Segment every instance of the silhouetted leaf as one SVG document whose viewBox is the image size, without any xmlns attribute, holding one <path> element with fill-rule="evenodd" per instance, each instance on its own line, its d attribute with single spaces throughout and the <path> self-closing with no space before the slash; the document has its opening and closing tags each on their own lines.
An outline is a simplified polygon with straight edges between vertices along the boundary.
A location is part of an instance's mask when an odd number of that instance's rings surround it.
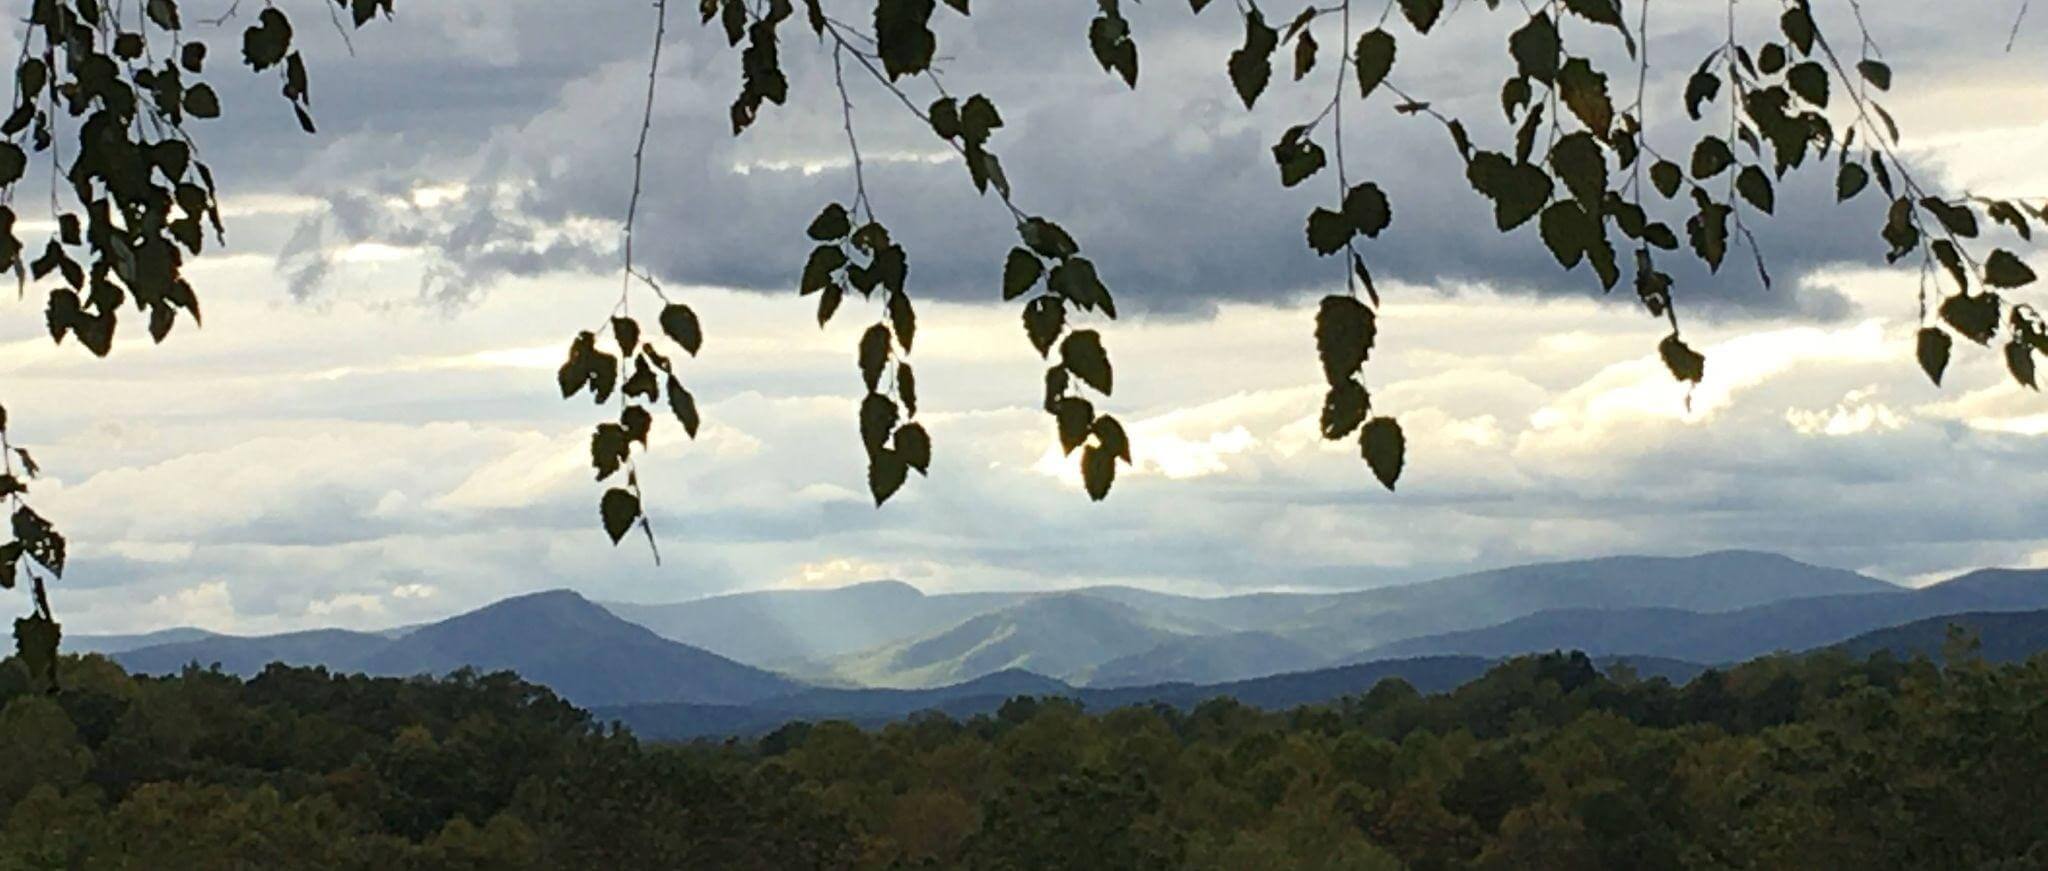
<svg viewBox="0 0 2048 871">
<path fill-rule="evenodd" d="M 1513 229 L 1538 214 L 1550 196 L 1552 188 L 1551 178 L 1539 168 L 1529 163 L 1510 163 L 1504 154 L 1481 152 L 1474 156 L 1467 170 L 1468 179 L 1476 190 L 1494 200 L 1497 228 L 1503 232 Z"/>
<path fill-rule="evenodd" d="M 1606 191 L 1608 180 L 1605 156 L 1599 144 L 1591 134 L 1582 131 L 1566 135 L 1558 140 L 1551 150 L 1551 165 L 1559 180 L 1589 209 L 1598 208 Z"/>
<path fill-rule="evenodd" d="M 690 437 L 695 439 L 701 422 L 693 395 L 673 376 L 669 376 L 666 386 L 669 404 L 672 412 Z"/>
<path fill-rule="evenodd" d="M 1271 55 L 1278 43 L 1278 32 L 1267 25 L 1261 12 L 1254 6 L 1245 13 L 1246 36 L 1243 45 L 1229 56 L 1227 67 L 1233 86 L 1246 108 L 1252 108 L 1271 78 Z"/>
<path fill-rule="evenodd" d="M 934 10 L 933 0 L 877 0 L 874 9 L 874 32 L 877 49 L 888 77 L 894 79 L 922 72 L 928 68 L 936 50 L 936 38 L 929 26 L 929 20 Z"/>
<path fill-rule="evenodd" d="M 258 24 L 245 29 L 243 36 L 243 53 L 245 62 L 258 72 L 283 60 L 290 47 L 292 39 L 292 28 L 285 15 L 277 9 L 265 8 L 258 14 Z"/>
<path fill-rule="evenodd" d="M 1703 379 L 1704 357 L 1692 349 L 1673 332 L 1660 342 L 1659 353 L 1668 369 L 1676 380 L 1697 384 Z"/>
<path fill-rule="evenodd" d="M 1987 214 L 1994 222 L 2010 226 L 2019 235 L 2025 240 L 2031 241 L 2031 227 L 2024 213 L 2010 201 L 1993 201 L 1987 207 Z"/>
<path fill-rule="evenodd" d="M 1302 129 L 1298 127 L 1289 131 L 1289 135 L 1273 147 L 1272 152 L 1281 174 L 1283 186 L 1292 187 L 1312 176 L 1325 166 L 1325 154 L 1322 148 L 1312 141 L 1300 138 L 1299 134 Z"/>
<path fill-rule="evenodd" d="M 1761 168 L 1751 165 L 1744 168 L 1737 177 L 1736 188 L 1742 197 L 1762 212 L 1769 213 L 1774 211 L 1774 191 L 1770 180 Z"/>
<path fill-rule="evenodd" d="M 1419 32 L 1426 33 L 1435 25 L 1443 10 L 1444 4 L 1443 0 L 1399 0 L 1399 4 L 1405 17 Z"/>
<path fill-rule="evenodd" d="M 1113 484 L 1116 472 L 1116 456 L 1109 451 L 1097 446 L 1091 445 L 1083 451 L 1080 465 L 1085 489 L 1092 501 L 1102 501 L 1108 494 Z"/>
<path fill-rule="evenodd" d="M 907 479 L 908 464 L 893 451 L 884 449 L 871 454 L 869 459 L 868 478 L 871 494 L 877 506 L 881 506 L 900 489 Z"/>
<path fill-rule="evenodd" d="M 1065 304 L 1059 297 L 1047 295 L 1035 298 L 1026 304 L 1023 314 L 1023 320 L 1029 340 L 1043 357 L 1049 354 L 1051 348 L 1065 327 Z"/>
<path fill-rule="evenodd" d="M 1323 208 L 1317 208 L 1310 215 L 1305 229 L 1309 246 L 1319 254 L 1326 256 L 1343 249 L 1355 231 L 1354 227 L 1342 214 Z"/>
<path fill-rule="evenodd" d="M 878 387 L 884 367 L 889 357 L 891 337 L 888 328 L 880 324 L 874 324 L 865 331 L 858 346 L 858 367 L 867 390 L 875 391 Z"/>
<path fill-rule="evenodd" d="M 1086 441 L 1095 419 L 1092 403 L 1078 397 L 1061 397 L 1054 402 L 1052 412 L 1056 419 L 1059 439 L 1064 453 L 1070 453 Z"/>
<path fill-rule="evenodd" d="M 1320 418 L 1320 429 L 1325 439 L 1334 440 L 1345 438 L 1363 423 L 1369 410 L 1370 402 L 1366 389 L 1353 378 L 1348 377 L 1342 381 L 1333 385 L 1326 394 Z"/>
<path fill-rule="evenodd" d="M 39 688 L 53 690 L 57 687 L 57 654 L 61 633 L 60 625 L 39 613 L 15 620 L 14 629 L 17 656 L 29 674 L 34 685 Z"/>
<path fill-rule="evenodd" d="M 61 576 L 66 568 L 67 558 L 67 543 L 63 536 L 46 520 L 26 505 L 18 505 L 11 518 L 11 530 L 16 541 L 20 543 L 23 553 L 48 570 L 54 575 Z M 25 466 L 27 461 L 23 455 Z"/>
<path fill-rule="evenodd" d="M 915 313 L 907 294 L 900 292 L 889 294 L 886 310 L 896 338 L 906 353 L 910 352 L 914 338 L 916 327 Z"/>
<path fill-rule="evenodd" d="M 1312 71 L 1316 61 L 1318 49 L 1318 45 L 1311 32 L 1304 32 L 1297 38 L 1294 59 L 1294 80 L 1299 81 Z"/>
<path fill-rule="evenodd" d="M 1376 337 L 1376 319 L 1374 313 L 1355 297 L 1340 295 L 1332 295 L 1322 298 L 1316 319 L 1315 336 L 1319 357 L 1328 383 L 1334 386 L 1342 384 L 1358 371 L 1369 356 Z"/>
<path fill-rule="evenodd" d="M 1952 341 L 1946 333 L 1936 327 L 1923 327 L 1918 332 L 1916 342 L 1916 355 L 1921 367 L 1935 385 L 1939 387 L 1950 357 Z"/>
<path fill-rule="evenodd" d="M 1593 69 L 1585 58 L 1570 58 L 1560 70 L 1558 76 L 1558 90 L 1567 106 L 1597 136 L 1605 138 L 1613 123 L 1614 111 L 1607 89 L 1607 77 Z"/>
<path fill-rule="evenodd" d="M 1974 294 L 1959 294 L 1948 297 L 1940 306 L 1939 313 L 1942 319 L 1963 336 L 1979 344 L 1986 344 L 1995 336 L 2000 310 L 2000 300 L 1997 295 L 1989 293 Z"/>
<path fill-rule="evenodd" d="M 1396 41 L 1393 35 L 1381 29 L 1375 29 L 1362 35 L 1356 43 L 1356 71 L 1362 98 L 1369 96 L 1387 77 L 1396 59 Z"/>
<path fill-rule="evenodd" d="M 1369 182 L 1354 186 L 1346 193 L 1342 205 L 1344 218 L 1355 232 L 1370 237 L 1376 237 L 1391 224 L 1391 211 L 1388 199 L 1378 185 Z"/>
<path fill-rule="evenodd" d="M 1667 160 L 1660 160 L 1651 166 L 1650 179 L 1660 195 L 1668 199 L 1675 196 L 1683 181 L 1682 171 L 1678 165 Z"/>
<path fill-rule="evenodd" d="M 1068 335 L 1061 345 L 1061 363 L 1067 370 L 1104 395 L 1112 393 L 1113 373 L 1108 357 L 1097 332 L 1093 330 L 1077 330 Z"/>
<path fill-rule="evenodd" d="M 1794 66 L 1786 72 L 1786 81 L 1791 90 L 1802 98 L 1820 108 L 1826 108 L 1829 100 L 1829 78 L 1823 67 L 1817 63 L 1809 61 Z"/>
<path fill-rule="evenodd" d="M 1699 211 L 1687 221 L 1688 235 L 1694 251 L 1712 270 L 1717 271 L 1726 254 L 1728 238 L 1728 221 L 1731 210 L 1728 206 L 1703 200 L 1699 202 Z"/>
<path fill-rule="evenodd" d="M 1555 24 L 1547 12 L 1539 11 L 1509 37 L 1510 54 L 1516 60 L 1518 75 L 1547 83 L 1555 81 L 1560 66 L 1561 43 Z"/>
<path fill-rule="evenodd" d="M 590 443 L 590 450 L 593 466 L 596 471 L 596 480 L 605 480 L 618 471 L 628 458 L 630 448 L 628 434 L 619 424 L 607 422 L 598 424 L 593 432 Z"/>
<path fill-rule="evenodd" d="M 1043 265 L 1038 258 L 1023 248 L 1013 248 L 1006 259 L 1003 277 L 1003 299 L 1007 301 L 1022 295 L 1030 290 L 1040 278 L 1043 272 Z"/>
<path fill-rule="evenodd" d="M 1360 439 L 1361 453 L 1375 476 L 1388 490 L 1393 491 L 1403 469 L 1405 458 L 1405 439 L 1400 426 L 1393 418 L 1374 417 L 1361 426 Z"/>
<path fill-rule="evenodd" d="M 871 392 L 864 397 L 859 412 L 859 425 L 863 444 L 871 455 L 882 450 L 895 429 L 900 418 L 897 404 L 886 396 Z"/>
<path fill-rule="evenodd" d="M 1132 457 L 1128 437 L 1124 429 L 1115 417 L 1108 415 L 1101 415 L 1094 421 L 1091 430 L 1098 442 L 1105 451 L 1128 462 L 1132 462 Z"/>
<path fill-rule="evenodd" d="M 1841 165 L 1836 183 L 1837 202 L 1844 202 L 1856 196 L 1868 185 L 1869 175 L 1862 165 L 1854 162 L 1848 162 Z"/>
<path fill-rule="evenodd" d="M 1077 253 L 1078 247 L 1071 237 L 1057 225 L 1041 218 L 1030 218 L 1025 223 L 1021 231 L 1022 237 L 1028 247 L 1041 256 L 1052 259 L 1061 259 Z"/>
<path fill-rule="evenodd" d="M 893 440 L 895 454 L 909 467 L 918 471 L 921 475 L 928 474 L 931 457 L 931 444 L 929 436 L 920 424 L 913 422 L 904 425 L 896 430 Z"/>
<path fill-rule="evenodd" d="M 1950 232 L 1963 238 L 1974 238 L 1978 233 L 1978 225 L 1974 212 L 1964 205 L 1955 205 L 1934 197 L 1926 197 L 1921 200 L 1921 206 L 1936 217 L 1939 222 Z"/>
<path fill-rule="evenodd" d="M 2036 281 L 2036 274 L 2026 263 L 2005 249 L 1996 249 L 1984 262 L 1984 280 L 1988 286 L 2001 289 L 2018 288 Z"/>
<path fill-rule="evenodd" d="M 1691 172 L 1694 178 L 1704 180 L 1715 176 L 1729 168 L 1734 162 L 1734 158 L 1727 142 L 1717 137 L 1709 136 L 1701 139 L 1694 149 L 1691 160 Z"/>
<path fill-rule="evenodd" d="M 2039 386 L 2036 380 L 2035 365 L 2032 356 L 2032 347 L 2015 337 L 2005 345 L 2004 354 L 2010 373 L 2018 384 L 2039 391 Z"/>
<path fill-rule="evenodd" d="M 1873 60 L 1863 60 L 1857 64 L 1857 70 L 1866 80 L 1881 90 L 1889 90 L 1892 79 L 1890 68 L 1884 63 Z"/>
<path fill-rule="evenodd" d="M 687 306 L 679 303 L 671 303 L 664 307 L 659 317 L 659 321 L 665 334 L 694 357 L 702 346 L 702 335 L 701 326 L 693 310 Z"/>
<path fill-rule="evenodd" d="M 1113 318 L 1114 309 L 1107 289 L 1100 280 L 1091 261 L 1084 257 L 1075 256 L 1054 267 L 1047 279 L 1048 289 L 1086 310 L 1105 308 Z"/>
<path fill-rule="evenodd" d="M 807 229 L 807 234 L 811 239 L 823 242 L 842 240 L 852 232 L 851 220 L 846 208 L 835 202 L 824 207 Z"/>
<path fill-rule="evenodd" d="M 623 317 L 613 317 L 611 321 L 615 340 L 619 346 L 622 354 L 630 356 L 638 346 L 639 334 L 639 326 L 635 320 Z"/>
</svg>

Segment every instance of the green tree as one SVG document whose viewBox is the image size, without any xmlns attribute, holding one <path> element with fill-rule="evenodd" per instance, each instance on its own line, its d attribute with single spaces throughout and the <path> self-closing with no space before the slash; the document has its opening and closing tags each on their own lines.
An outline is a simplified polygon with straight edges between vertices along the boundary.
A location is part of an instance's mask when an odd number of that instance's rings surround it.
<svg viewBox="0 0 2048 871">
<path fill-rule="evenodd" d="M 2000 352 L 2017 382 L 2035 387 L 2036 355 L 2048 353 L 2048 321 L 2022 297 L 2037 275 L 2017 252 L 2048 219 L 2048 202 L 1945 192 L 1913 172 L 1885 103 L 1895 79 L 1854 2 L 1727 3 L 1728 34 L 1671 93 L 1648 94 L 1654 4 L 1644 0 L 1564 0 L 1533 5 L 1402 0 L 1366 7 L 1342 0 L 1283 9 L 1189 0 L 1187 11 L 1241 36 L 1238 47 L 1213 61 L 1247 108 L 1285 87 L 1330 95 L 1313 115 L 1272 134 L 1277 186 L 1323 185 L 1325 200 L 1302 219 L 1306 255 L 1326 257 L 1347 291 L 1320 299 L 1313 315 L 1314 349 L 1328 384 L 1319 419 L 1325 438 L 1355 442 L 1373 477 L 1393 489 L 1406 465 L 1406 437 L 1393 409 L 1373 400 L 1365 373 L 1379 334 L 1380 297 L 1370 268 L 1378 238 L 1405 207 L 1347 162 L 1345 144 L 1363 122 L 1440 125 L 1463 171 L 1448 186 L 1470 188 L 1491 206 L 1505 244 L 1537 244 L 1604 291 L 1628 282 L 1647 314 L 1670 325 L 1657 350 L 1676 380 L 1699 383 L 1708 362 L 1684 340 L 1678 313 L 1687 294 L 1667 267 L 1687 257 L 1718 273 L 1746 246 L 1760 282 L 1772 280 L 1756 241 L 1790 172 L 1829 174 L 1837 200 L 1883 198 L 1888 210 L 1872 252 L 1921 267 L 1924 318 L 1915 357 L 1939 383 L 1958 337 Z M 10 110 L 0 131 L 0 262 L 34 283 L 51 338 L 106 356 L 125 314 L 159 342 L 203 310 L 184 266 L 223 240 L 217 181 L 237 168 L 210 166 L 195 146 L 227 109 L 210 79 L 238 67 L 272 79 L 304 131 L 314 134 L 304 16 L 325 13 L 344 34 L 397 14 L 396 0 L 304 0 L 217 18 L 189 9 L 197 0 L 28 0 Z M 877 81 L 912 120 L 959 156 L 967 181 L 1018 233 L 1015 247 L 987 255 L 1003 276 L 989 296 L 1020 306 L 1026 341 L 1047 361 L 1041 403 L 1064 450 L 1079 453 L 1086 494 L 1102 500 L 1131 456 L 1128 434 L 1109 407 L 1116 379 L 1104 323 L 1115 318 L 1114 263 L 1100 263 L 1004 174 L 1005 118 L 988 94 L 953 94 L 933 59 L 952 54 L 938 35 L 947 17 L 973 22 L 970 0 L 655 0 L 646 102 L 622 221 L 620 291 L 601 328 L 575 333 L 556 379 L 563 395 L 617 404 L 592 430 L 590 459 L 600 481 L 599 522 L 615 543 L 637 527 L 654 543 L 636 458 L 660 416 L 695 434 L 700 414 L 683 378 L 684 359 L 701 352 L 706 332 L 695 313 L 634 260 L 634 234 L 663 45 L 673 20 L 694 11 L 707 41 L 728 46 L 743 76 L 727 119 L 738 136 L 797 88 L 781 67 L 785 50 L 823 52 L 842 95 L 848 75 Z M 858 429 L 878 505 L 929 467 L 935 440 L 918 416 L 911 253 L 891 235 L 869 198 L 854 128 L 860 105 L 843 100 L 853 191 L 789 234 L 799 294 L 817 297 L 821 323 L 857 292 L 875 317 L 854 350 L 862 382 Z M 15 625 L 21 659 L 47 683 L 60 634 L 46 588 L 66 570 L 65 539 L 26 502 L 38 470 L 31 456 L 7 440 L 7 413 L 0 409 L 0 488 L 12 533 L 0 549 L 0 584 L 27 578 L 32 611 Z M 1454 15 L 1506 16 L 1513 33 L 1499 48 L 1500 120 L 1451 117 L 1431 102 L 1416 52 Z M 1139 89 L 1143 39 L 1116 0 L 1101 0 L 1077 32 L 1105 73 Z M 1691 119 L 1680 138 L 1655 142 L 1646 115 Z M 11 196 L 48 179 L 51 213 L 16 214 L 34 198 Z"/>
</svg>

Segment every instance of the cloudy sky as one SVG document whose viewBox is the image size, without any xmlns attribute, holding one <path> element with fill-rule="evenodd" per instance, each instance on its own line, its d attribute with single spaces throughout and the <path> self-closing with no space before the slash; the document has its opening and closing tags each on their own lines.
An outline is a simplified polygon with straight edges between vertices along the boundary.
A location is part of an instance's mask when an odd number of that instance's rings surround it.
<svg viewBox="0 0 2048 871">
<path fill-rule="evenodd" d="M 128 631 L 183 624 L 247 633 L 327 624 L 369 628 L 437 617 L 517 592 L 568 585 L 598 598 L 664 602 L 726 591 L 902 578 L 929 590 L 1123 583 L 1188 592 L 1363 587 L 1530 560 L 1756 547 L 1915 584 L 1979 565 L 2048 565 L 2048 400 L 2013 386 L 1994 353 L 1962 352 L 1939 390 L 1912 363 L 1917 275 L 1883 267 L 1873 202 L 1833 207 L 1826 171 L 1786 184 L 1779 216 L 1758 226 L 1778 284 L 1766 291 L 1746 269 L 1678 274 L 1690 340 L 1710 361 L 1690 405 L 1654 355 L 1662 323 L 1558 270 L 1530 232 L 1500 238 L 1433 123 L 1355 106 L 1347 135 L 1353 174 L 1378 180 L 1393 197 L 1395 228 L 1367 247 L 1386 301 L 1370 376 L 1376 405 L 1404 422 L 1411 449 L 1399 496 L 1379 489 L 1350 443 L 1324 444 L 1315 431 L 1322 386 L 1311 337 L 1314 300 L 1342 278 L 1301 244 L 1300 221 L 1329 185 L 1281 190 L 1267 148 L 1328 95 L 1328 67 L 1244 112 L 1222 68 L 1243 31 L 1225 3 L 1196 18 L 1178 1 L 1129 7 L 1144 66 L 1136 94 L 1099 69 L 1086 50 L 1087 2 L 982 2 L 971 23 L 939 13 L 949 90 L 991 95 L 1008 123 L 995 140 L 1022 206 L 1072 229 L 1127 311 L 1104 329 L 1137 459 L 1106 504 L 1088 504 L 1038 405 L 1042 365 L 996 288 L 1012 232 L 999 204 L 975 196 L 962 169 L 871 80 L 849 80 L 875 207 L 908 249 L 921 318 L 915 361 L 935 467 L 879 512 L 868 500 L 855 419 L 854 343 L 873 313 L 853 303 L 824 331 L 794 290 L 810 214 L 853 189 L 829 55 L 792 23 L 782 50 L 795 92 L 737 141 L 725 123 L 739 59 L 683 7 L 670 21 L 649 153 L 639 255 L 702 316 L 709 339 L 685 371 L 707 420 L 698 440 L 661 426 L 642 472 L 665 562 L 608 543 L 598 525 L 586 444 L 599 410 L 559 399 L 552 374 L 574 332 L 602 322 L 618 290 L 616 247 L 652 37 L 652 9 L 640 0 L 433 0 L 356 35 L 353 57 L 310 2 L 300 14 L 320 135 L 300 135 L 271 78 L 215 65 L 230 117 L 196 129 L 223 181 L 229 245 L 189 266 L 208 320 L 154 348 L 127 332 L 108 361 L 48 342 L 35 293 L 0 317 L 0 400 L 47 472 L 36 503 L 70 535 L 74 562 L 55 598 L 71 632 Z M 1951 12 L 1894 0 L 1864 4 L 1899 79 L 1890 103 L 1921 173 L 1955 191 L 2048 196 L 2048 20 L 2022 29 L 2011 53 L 2002 50 L 2017 2 L 1968 0 Z M 1496 101 L 1511 15 L 1465 3 L 1440 34 L 1406 47 L 1394 80 L 1501 142 Z M 1678 150 L 1689 140 L 1672 91 L 1717 38 L 1719 4 L 1670 3 L 1653 9 L 1651 134 Z M 214 36 L 226 59 L 239 28 Z"/>
</svg>

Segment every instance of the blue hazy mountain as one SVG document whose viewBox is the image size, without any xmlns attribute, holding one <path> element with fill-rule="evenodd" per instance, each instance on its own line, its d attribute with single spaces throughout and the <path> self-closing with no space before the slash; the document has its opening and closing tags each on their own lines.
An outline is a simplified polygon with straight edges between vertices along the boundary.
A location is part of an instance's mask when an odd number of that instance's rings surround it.
<svg viewBox="0 0 2048 871">
<path fill-rule="evenodd" d="M 1876 629 L 1964 612 L 2048 609 L 2048 570 L 1999 570 L 1975 571 L 1923 589 L 1791 599 L 1733 611 L 1704 613 L 1674 608 L 1577 608 L 1544 611 L 1483 628 L 1410 638 L 1369 648 L 1356 655 L 1361 660 L 1424 655 L 1503 656 L 1556 649 L 1579 649 L 1595 655 L 1620 654 L 1659 656 L 1706 663 L 1738 661 L 1778 651 L 1797 651 L 1834 644 Z"/>
<path fill-rule="evenodd" d="M 1327 665 L 1329 658 L 1316 649 L 1269 632 L 1239 631 L 1213 635 L 1199 635 L 1174 638 L 1141 652 L 1113 659 L 1077 672 L 1076 679 L 1090 687 L 1115 687 L 1140 686 L 1170 681 L 1201 683 L 1219 683 L 1287 672 L 1308 670 Z"/>
<path fill-rule="evenodd" d="M 671 604 L 604 603 L 604 607 L 667 638 L 695 646 L 744 662 L 763 664 L 822 660 L 945 629 L 971 617 L 1012 604 L 1027 596 L 1021 593 L 975 593 L 927 595 L 905 582 L 884 580 L 822 590 L 773 590 L 730 594 Z"/>
<path fill-rule="evenodd" d="M 190 640 L 140 647 L 113 652 L 110 657 L 130 672 L 158 674 L 175 672 L 194 662 L 205 668 L 218 663 L 222 671 L 245 676 L 255 675 L 273 661 L 295 666 L 325 666 L 336 671 L 363 671 L 366 658 L 390 642 L 379 634 L 333 629 L 323 629 L 263 636 L 208 635 Z"/>
<path fill-rule="evenodd" d="M 485 671 L 510 670 L 531 681 L 545 684 L 570 701 L 585 707 L 654 701 L 745 703 L 794 692 L 803 686 L 785 677 L 658 636 L 567 590 L 513 597 L 472 612 L 417 627 L 395 639 L 382 634 L 325 630 L 252 638 L 222 636 L 136 649 L 112 657 L 130 671 L 157 673 L 173 671 L 194 662 L 245 675 L 254 674 L 272 661 L 389 676 L 441 674 L 466 666 Z"/>
<path fill-rule="evenodd" d="M 1790 599 L 1843 594 L 1899 593 L 1902 588 L 1855 572 L 1811 565 L 1779 555 L 1749 551 L 1721 551 L 1686 557 L 1625 556 L 1518 566 L 1407 585 L 1351 593 L 1292 624 L 1267 628 L 1338 657 L 1404 639 L 1487 627 L 1546 610 L 1656 608 L 1706 613 L 1732 611 Z"/>
<path fill-rule="evenodd" d="M 1726 611 L 1799 597 L 1900 592 L 1894 585 L 1849 571 L 1815 566 L 1773 554 L 1725 550 L 1688 557 L 1617 557 L 1517 566 L 1408 585 L 1342 593 L 1260 593 L 1219 597 L 1186 596 L 1117 586 L 1084 587 L 1057 594 L 1059 606 L 1040 604 L 1052 594 L 1005 593 L 925 594 L 902 582 L 875 582 L 830 590 L 741 593 L 667 605 L 609 605 L 614 612 L 668 637 L 759 666 L 779 668 L 823 684 L 933 688 L 1008 669 L 1026 668 L 1079 684 L 1128 686 L 1173 682 L 1212 682 L 1353 662 L 1361 649 L 1414 637 L 1481 628 L 1546 610 L 1653 606 L 1700 612 Z"/>
<path fill-rule="evenodd" d="M 950 686 L 919 690 L 844 690 L 810 691 L 749 706 L 680 704 L 628 705 L 593 710 L 598 720 L 622 722 L 643 738 L 666 740 L 763 734 L 791 721 L 837 719 L 872 727 L 923 711 L 934 711 L 958 718 L 994 713 L 1007 700 L 1021 695 L 1070 697 L 1093 711 L 1134 705 L 1161 704 L 1187 709 L 1213 698 L 1230 698 L 1254 707 L 1279 709 L 1366 693 L 1384 679 L 1400 678 L 1425 694 L 1448 690 L 1481 676 L 1495 662 L 1477 657 L 1433 657 L 1361 664 L 1215 684 L 1178 683 L 1126 688 L 1080 688 L 1029 673 L 1009 671 Z"/>
<path fill-rule="evenodd" d="M 146 647 L 192 641 L 215 637 L 217 633 L 194 627 L 176 627 L 139 634 L 68 635 L 63 638 L 63 646 L 67 652 L 113 654 Z"/>
<path fill-rule="evenodd" d="M 2025 660 L 2048 649 L 2048 610 L 2013 612 L 1978 612 L 1944 615 L 1864 633 L 1841 643 L 1838 647 L 1856 657 L 1865 657 L 1882 650 L 1902 658 L 1920 656 L 1942 659 L 1950 626 L 1958 626 L 1975 635 L 1980 643 L 1978 655 L 1992 662 L 2013 662 Z"/>
<path fill-rule="evenodd" d="M 829 665 L 831 676 L 862 686 L 916 688 L 956 684 L 1001 671 L 1020 670 L 1072 680 L 1096 665 L 1153 649 L 1171 641 L 1195 635 L 1219 633 L 1220 627 L 1167 613 L 1149 612 L 1083 592 L 1035 595 L 1002 608 L 973 617 L 940 632 L 896 642 L 834 659 Z"/>
</svg>

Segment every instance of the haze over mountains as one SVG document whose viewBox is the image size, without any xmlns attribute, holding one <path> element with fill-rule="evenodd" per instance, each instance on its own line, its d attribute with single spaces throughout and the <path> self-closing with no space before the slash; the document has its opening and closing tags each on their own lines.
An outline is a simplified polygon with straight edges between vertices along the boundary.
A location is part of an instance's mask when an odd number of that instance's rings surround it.
<svg viewBox="0 0 2048 871">
<path fill-rule="evenodd" d="M 1188 597 L 1117 586 L 1050 592 L 931 594 L 888 580 L 828 590 L 741 593 L 662 605 L 595 604 L 568 590 L 520 596 L 437 623 L 378 633 L 321 630 L 243 639 L 191 630 L 67 640 L 75 649 L 103 651 L 133 671 L 165 672 L 196 662 L 250 675 L 272 661 L 399 676 L 473 668 L 514 670 L 581 705 L 601 708 L 670 735 L 715 733 L 719 723 L 738 730 L 801 714 L 888 718 L 926 707 L 983 710 L 1016 693 L 1074 695 L 1092 704 L 1151 699 L 1179 703 L 1219 694 L 1310 700 L 1363 691 L 1381 676 L 1401 676 L 1418 686 L 1467 679 L 1501 656 L 1562 649 L 1627 660 L 1640 672 L 1681 680 L 1712 664 L 1845 643 L 1853 649 L 1937 650 L 1949 615 L 1966 614 L 1984 629 L 1986 650 L 2015 658 L 2048 642 L 2048 571 L 1982 570 L 1919 591 L 1770 554 L 1733 551 L 1679 558 L 1619 557 L 1515 567 L 1361 592 Z M 1895 635 L 1863 635 L 1896 625 Z"/>
</svg>

